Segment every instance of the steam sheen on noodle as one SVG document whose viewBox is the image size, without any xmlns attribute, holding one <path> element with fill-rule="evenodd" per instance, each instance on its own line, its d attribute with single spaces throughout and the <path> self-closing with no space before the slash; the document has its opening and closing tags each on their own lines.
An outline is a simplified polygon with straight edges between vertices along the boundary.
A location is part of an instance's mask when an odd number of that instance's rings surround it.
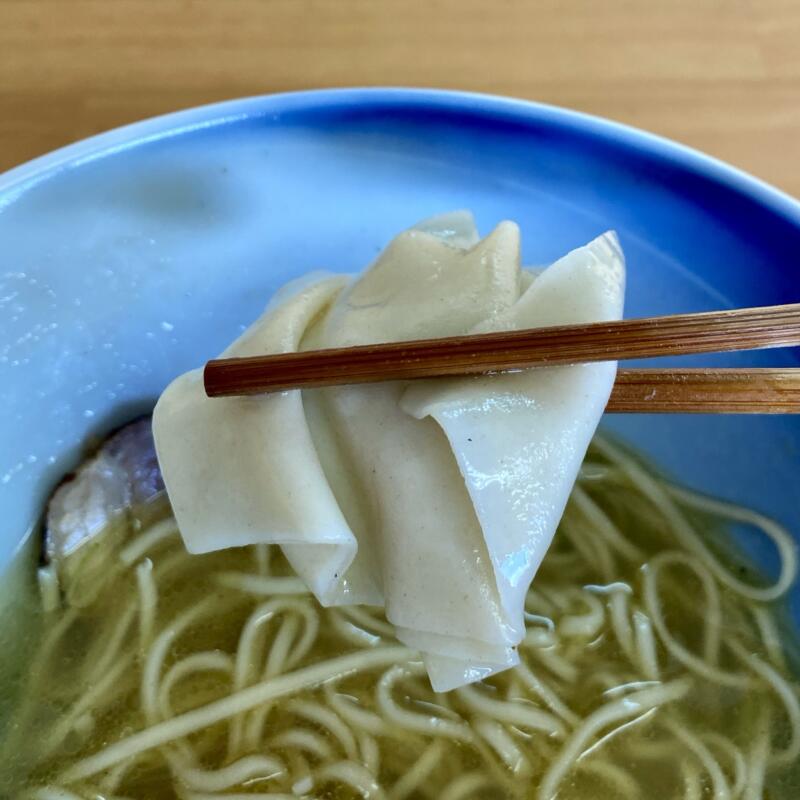
<svg viewBox="0 0 800 800">
<path fill-rule="evenodd" d="M 615 444 L 599 437 L 593 443 L 557 535 L 526 599 L 527 630 L 518 667 L 447 694 L 433 693 L 418 654 L 398 644 L 380 613 L 364 607 L 321 608 L 275 550 L 261 545 L 194 557 L 186 553 L 166 504 L 158 521 L 133 531 L 117 555 L 112 578 L 87 608 L 59 608 L 45 582 L 45 626 L 19 704 L 0 744 L 0 795 L 40 800 L 179 798 L 194 800 L 362 797 L 375 800 L 501 798 L 750 798 L 795 796 L 800 783 L 800 708 L 797 684 L 791 679 L 773 606 L 796 577 L 796 553 L 789 534 L 761 515 L 672 487 Z M 772 541 L 780 558 L 779 576 L 771 586 L 747 578 L 714 545 L 714 534 L 728 521 L 751 524 Z"/>
</svg>

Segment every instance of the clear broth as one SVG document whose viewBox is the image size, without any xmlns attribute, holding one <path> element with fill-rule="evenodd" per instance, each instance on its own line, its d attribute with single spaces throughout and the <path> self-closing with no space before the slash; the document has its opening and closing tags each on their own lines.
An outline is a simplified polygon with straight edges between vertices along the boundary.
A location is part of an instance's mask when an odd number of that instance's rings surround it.
<svg viewBox="0 0 800 800">
<path fill-rule="evenodd" d="M 720 797 L 726 785 L 732 796 L 789 800 L 800 795 L 800 762 L 773 763 L 798 737 L 791 701 L 781 700 L 773 684 L 743 659 L 742 650 L 770 670 L 797 697 L 779 604 L 749 601 L 712 576 L 714 597 L 704 593 L 702 576 L 680 558 L 697 563 L 696 553 L 676 536 L 674 527 L 621 464 L 593 448 L 559 530 L 528 595 L 529 633 L 520 650 L 522 664 L 464 692 L 434 695 L 414 653 L 398 662 L 412 664 L 381 698 L 380 687 L 392 664 L 358 670 L 250 709 L 71 781 L 64 775 L 88 758 L 154 724 L 349 653 L 368 652 L 393 643 L 379 609 L 324 609 L 309 594 L 260 594 L 271 579 L 291 579 L 291 571 L 276 548 L 239 548 L 202 556 L 187 555 L 176 532 L 153 544 L 127 567 L 117 557 L 100 576 L 97 597 L 84 607 L 36 613 L 27 636 L 4 642 L 5 653 L 35 651 L 5 695 L 18 697 L 0 736 L 0 797 L 169 799 L 224 797 L 226 793 L 344 799 L 358 796 L 424 798 L 544 798 L 549 785 L 561 800 L 589 798 Z M 683 684 L 687 687 L 678 698 L 619 716 L 589 736 L 557 781 L 552 771 L 584 727 L 615 702 L 649 689 Z M 725 541 L 723 519 L 675 502 L 684 520 L 727 570 L 758 587 L 764 579 L 744 568 Z M 668 649 L 649 611 L 645 582 L 654 558 L 669 551 L 679 556 L 661 571 L 657 586 L 660 614 L 674 643 L 724 676 L 743 676 L 745 685 L 728 685 L 700 673 Z M 148 715 L 144 700 L 148 681 L 156 696 L 170 670 L 190 656 L 210 668 L 188 670 Z M 278 759 L 284 772 L 271 776 L 265 763 L 225 787 L 219 770 L 253 755 Z M 171 517 L 164 499 L 129 524 L 126 548 Z M 165 632 L 188 610 L 205 604 L 208 610 L 170 640 Z M 142 574 L 149 573 L 158 592 L 154 614 L 144 611 Z M 558 731 L 537 729 L 524 713 L 535 710 L 558 722 Z M 410 791 L 395 793 L 415 767 L 424 775 Z M 471 732 L 463 738 L 443 733 L 436 718 Z M 612 532 L 587 516 L 586 498 L 611 526 Z M 161 642 L 164 658 L 149 679 L 146 670 Z M 310 618 L 318 625 L 311 647 L 302 649 Z M 343 722 L 347 735 L 330 725 L 331 717 Z M 245 644 L 247 628 L 261 631 Z M 758 793 L 758 775 L 763 761 L 763 789 Z M 308 709 L 324 709 L 317 720 Z M 271 613 L 262 605 L 275 600 Z"/>
</svg>

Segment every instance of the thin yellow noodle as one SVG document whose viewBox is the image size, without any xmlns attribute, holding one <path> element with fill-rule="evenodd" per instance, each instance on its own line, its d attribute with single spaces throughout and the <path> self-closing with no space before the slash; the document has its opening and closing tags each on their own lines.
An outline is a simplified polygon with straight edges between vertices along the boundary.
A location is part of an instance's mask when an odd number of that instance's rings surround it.
<svg viewBox="0 0 800 800">
<path fill-rule="evenodd" d="M 157 583 L 170 583 L 174 584 L 177 580 L 176 575 L 183 571 L 193 571 L 196 569 L 194 557 L 181 548 L 176 548 L 160 556 L 154 556 L 154 569 L 153 574 Z M 168 574 L 170 576 L 168 581 L 167 579 Z"/>
<path fill-rule="evenodd" d="M 73 729 L 77 734 L 85 739 L 94 731 L 96 723 L 95 719 L 91 712 L 87 711 L 79 716 L 74 722 Z"/>
<path fill-rule="evenodd" d="M 155 624 L 157 601 L 157 591 L 153 577 L 153 562 L 148 558 L 139 563 L 135 571 L 139 598 L 139 644 L 140 652 L 146 652 L 152 641 Z"/>
<path fill-rule="evenodd" d="M 288 616 L 283 621 L 273 639 L 262 674 L 262 679 L 267 679 L 283 672 L 292 666 L 289 662 L 290 647 L 299 627 L 299 622 L 295 616 Z M 266 719 L 272 708 L 272 704 L 265 704 L 253 710 L 242 718 L 232 721 L 231 730 L 236 726 L 242 725 L 239 729 L 244 749 L 248 751 L 257 749 L 263 736 L 263 730 Z M 299 647 L 294 651 L 298 659 L 306 654 L 310 644 L 305 648 Z M 237 743 L 237 739 L 231 738 L 231 746 Z"/>
<path fill-rule="evenodd" d="M 722 625 L 722 611 L 719 591 L 714 579 L 706 567 L 700 562 L 691 560 L 684 554 L 673 551 L 664 551 L 652 558 L 645 569 L 656 571 L 667 565 L 682 565 L 695 573 L 702 586 L 706 601 L 702 614 L 704 638 L 703 643 L 703 658 L 712 664 L 717 664 L 719 657 L 720 644 Z"/>
<path fill-rule="evenodd" d="M 115 625 L 111 637 L 107 639 L 107 646 L 101 657 L 94 662 L 93 668 L 88 677 L 87 683 L 91 684 L 97 680 L 109 670 L 114 659 L 124 642 L 130 626 L 138 610 L 136 603 L 130 603 Z"/>
<path fill-rule="evenodd" d="M 688 729 L 684 722 L 668 718 L 662 721 L 662 725 L 674 735 L 696 758 L 708 774 L 712 782 L 714 800 L 731 800 L 731 791 L 722 769 L 717 760 L 703 742 Z"/>
<path fill-rule="evenodd" d="M 285 709 L 302 718 L 310 721 L 330 732 L 331 736 L 338 742 L 347 758 L 354 761 L 357 757 L 358 749 L 356 741 L 352 733 L 341 718 L 331 709 L 321 704 L 307 700 L 292 700 L 285 704 Z"/>
<path fill-rule="evenodd" d="M 505 690 L 505 698 L 509 700 L 517 700 L 526 699 L 526 693 L 521 681 L 515 670 L 509 672 L 509 677 L 506 689 Z"/>
<path fill-rule="evenodd" d="M 343 615 L 361 627 L 367 630 L 371 629 L 381 636 L 392 640 L 396 640 L 394 628 L 389 623 L 377 619 L 364 608 L 357 606 L 341 606 L 340 610 Z"/>
<path fill-rule="evenodd" d="M 361 763 L 373 774 L 378 775 L 380 767 L 380 749 L 374 737 L 364 732 L 357 733 L 358 745 L 358 751 Z"/>
<path fill-rule="evenodd" d="M 528 792 L 523 792 L 518 779 L 502 762 L 497 756 L 495 751 L 480 737 L 476 737 L 474 746 L 479 756 L 479 761 L 483 767 L 483 774 L 494 779 L 494 794 L 499 792 L 501 796 L 513 800 L 522 800 L 523 796 L 527 796 Z M 548 740 L 539 734 L 535 734 L 535 739 L 529 734 L 525 734 L 518 729 L 512 727 L 511 729 L 523 742 L 527 736 L 538 746 L 543 744 Z M 462 769 L 451 770 L 451 773 L 459 774 Z"/>
<path fill-rule="evenodd" d="M 617 591 L 611 593 L 608 600 L 612 627 L 621 649 L 630 662 L 636 663 L 636 652 L 634 644 L 634 636 L 629 615 L 628 602 L 629 591 Z"/>
<path fill-rule="evenodd" d="M 798 566 L 798 546 L 789 531 L 774 520 L 752 509 L 706 496 L 672 484 L 666 484 L 668 491 L 682 503 L 723 519 L 727 519 L 749 524 L 759 529 L 772 540 L 778 552 L 781 567 L 778 579 L 770 589 L 760 591 L 740 581 L 727 571 L 718 576 L 721 582 L 749 599 L 767 601 L 774 600 L 786 593 L 796 578 Z"/>
<path fill-rule="evenodd" d="M 526 703 L 515 703 L 496 700 L 486 695 L 472 686 L 465 686 L 455 690 L 459 697 L 469 709 L 509 725 L 514 725 L 527 730 L 543 731 L 550 736 L 560 737 L 564 735 L 565 727 L 559 719 L 550 713 Z"/>
<path fill-rule="evenodd" d="M 626 743 L 626 751 L 630 753 L 632 757 L 646 761 L 661 761 L 668 764 L 676 751 L 675 743 L 673 737 L 669 736 L 668 738 L 655 739 L 651 738 L 641 739 L 632 739 Z M 653 736 L 653 728 L 649 733 Z"/>
<path fill-rule="evenodd" d="M 112 793 L 121 783 L 125 776 L 137 766 L 141 762 L 152 756 L 152 753 L 145 753 L 124 762 L 121 762 L 110 769 L 104 774 L 100 780 L 100 787 L 104 793 Z"/>
<path fill-rule="evenodd" d="M 86 800 L 83 796 L 62 787 L 48 786 L 44 786 L 29 791 L 25 793 L 24 800 Z"/>
<path fill-rule="evenodd" d="M 329 683 L 323 687 L 327 701 L 347 722 L 355 728 L 376 736 L 384 736 L 391 735 L 393 731 L 379 715 L 370 710 L 363 708 L 359 703 L 356 698 L 336 692 L 333 684 Z"/>
<path fill-rule="evenodd" d="M 640 715 L 644 712 L 681 698 L 688 692 L 691 684 L 685 679 L 679 679 L 659 687 L 645 689 L 605 705 L 588 715 L 580 727 L 570 735 L 556 759 L 551 763 L 540 784 L 538 794 L 539 800 L 550 800 L 555 796 L 558 786 L 575 762 L 590 739 L 603 728 L 617 721 Z"/>
<path fill-rule="evenodd" d="M 177 523 L 174 517 L 169 517 L 149 527 L 146 531 L 141 533 L 121 550 L 118 557 L 121 563 L 126 566 L 131 566 L 157 545 L 173 536 L 177 537 L 178 531 Z"/>
<path fill-rule="evenodd" d="M 257 544 L 253 546 L 253 552 L 257 574 L 263 576 L 268 576 L 270 572 L 272 549 L 271 545 L 261 544 Z"/>
<path fill-rule="evenodd" d="M 523 639 L 519 646 L 526 648 L 546 650 L 555 647 L 558 642 L 554 632 L 538 628 L 528 628 Z"/>
<path fill-rule="evenodd" d="M 34 658 L 29 674 L 28 686 L 31 690 L 44 678 L 49 678 L 51 674 L 49 661 L 57 645 L 61 644 L 61 640 L 78 618 L 79 608 L 69 607 L 61 618 L 45 635 Z M 25 696 L 36 695 L 36 692 L 28 691 Z"/>
<path fill-rule="evenodd" d="M 641 671 L 645 678 L 656 681 L 660 679 L 660 675 L 655 638 L 650 620 L 647 615 L 636 608 L 633 613 L 633 625 L 636 650 Z"/>
<path fill-rule="evenodd" d="M 292 653 L 292 645 L 300 626 L 299 621 L 295 615 L 286 616 L 272 639 L 262 673 L 263 678 L 271 677 L 285 671 L 285 668 L 291 668 L 290 660 L 300 660 L 307 653 L 310 646 L 304 649 L 299 646 Z M 297 652 L 301 652 L 301 656 L 297 659 L 292 658 Z"/>
<path fill-rule="evenodd" d="M 314 756 L 324 762 L 331 761 L 334 756 L 333 748 L 322 735 L 313 731 L 301 728 L 294 728 L 280 733 L 270 739 L 267 744 L 268 750 L 291 748 L 298 749 Z"/>
<path fill-rule="evenodd" d="M 743 753 L 730 739 L 715 731 L 705 731 L 700 736 L 701 740 L 725 753 L 731 763 L 732 768 L 733 784 L 730 789 L 734 798 L 739 797 L 745 785 L 747 769 L 746 761 Z"/>
<path fill-rule="evenodd" d="M 82 779 L 114 765 L 124 759 L 190 734 L 266 702 L 286 696 L 348 674 L 364 671 L 407 660 L 414 653 L 405 647 L 393 646 L 341 656 L 244 689 L 229 696 L 146 728 L 76 763 L 66 770 L 63 777 L 69 782 Z"/>
<path fill-rule="evenodd" d="M 684 800 L 702 800 L 703 791 L 704 791 L 701 781 L 701 776 L 700 771 L 695 763 L 684 759 L 681 763 L 681 770 L 684 786 Z"/>
<path fill-rule="evenodd" d="M 222 793 L 188 792 L 184 794 L 185 800 L 298 800 L 298 796 L 293 793 L 273 792 L 249 793 Z"/>
<path fill-rule="evenodd" d="M 520 776 L 530 774 L 530 764 L 506 728 L 494 719 L 484 718 L 477 718 L 471 722 L 474 729 L 495 752 L 511 773 Z"/>
<path fill-rule="evenodd" d="M 460 776 L 450 783 L 440 795 L 438 800 L 465 800 L 470 797 L 480 797 L 477 793 L 491 786 L 491 781 L 483 772 L 472 772 Z"/>
<path fill-rule="evenodd" d="M 595 595 L 578 590 L 569 593 L 578 598 L 589 610 L 584 614 L 572 614 L 563 616 L 559 621 L 558 630 L 560 636 L 569 637 L 578 637 L 586 639 L 594 639 L 601 630 L 605 617 L 603 605 Z"/>
<path fill-rule="evenodd" d="M 770 753 L 770 742 L 771 716 L 768 707 L 762 706 L 754 730 L 755 736 L 752 742 L 749 754 L 747 769 L 747 782 L 742 794 L 742 800 L 763 800 L 763 787 L 767 765 Z"/>
<path fill-rule="evenodd" d="M 713 683 L 731 687 L 746 687 L 752 682 L 747 675 L 724 670 L 693 654 L 671 635 L 663 618 L 658 592 L 657 582 L 659 569 L 663 564 L 680 559 L 682 564 L 685 557 L 681 554 L 674 551 L 666 551 L 656 556 L 648 563 L 643 571 L 643 595 L 647 612 L 665 648 L 678 660 L 692 671 Z M 706 630 L 720 630 L 719 608 L 715 606 L 711 611 L 716 615 L 716 619 L 706 619 Z M 700 569 L 699 564 L 693 564 L 694 568 Z"/>
<path fill-rule="evenodd" d="M 304 624 L 303 634 L 300 639 L 285 657 L 285 668 L 292 669 L 309 654 L 314 644 L 319 630 L 319 615 L 313 608 L 309 602 L 296 600 L 291 607 L 303 618 Z M 268 658 L 267 669 L 271 666 Z"/>
<path fill-rule="evenodd" d="M 105 791 L 98 791 L 96 787 L 88 786 L 86 787 L 87 797 L 91 800 L 132 800 L 128 797 Z"/>
<path fill-rule="evenodd" d="M 642 562 L 645 557 L 644 552 L 625 537 L 619 529 L 604 512 L 577 483 L 573 488 L 570 500 L 590 524 L 592 534 L 604 538 L 609 545 L 625 558 L 636 563 Z"/>
<path fill-rule="evenodd" d="M 264 637 L 264 628 L 281 612 L 286 610 L 286 606 L 282 599 L 272 599 L 261 604 L 253 610 L 243 626 L 238 642 L 233 675 L 233 691 L 238 691 L 255 682 L 259 664 L 263 661 L 260 650 Z M 245 715 L 237 715 L 230 721 L 228 743 L 228 755 L 233 758 L 241 752 L 244 733 Z"/>
<path fill-rule="evenodd" d="M 643 797 L 641 788 L 634 778 L 623 768 L 607 760 L 588 759 L 578 761 L 577 766 L 579 770 L 596 776 L 614 788 L 614 800 L 638 800 Z"/>
<path fill-rule="evenodd" d="M 321 768 L 316 774 L 314 784 L 321 785 L 327 782 L 336 782 L 350 786 L 365 800 L 385 800 L 386 796 L 376 779 L 363 765 L 353 761 L 341 761 Z"/>
<path fill-rule="evenodd" d="M 255 649 L 263 635 L 263 629 L 278 613 L 294 612 L 302 614 L 306 623 L 306 631 L 298 647 L 298 655 L 289 657 L 285 651 L 284 657 L 294 662 L 305 656 L 312 646 L 318 627 L 318 617 L 308 603 L 291 598 L 279 597 L 261 604 L 253 611 L 242 629 L 237 649 L 234 679 L 234 689 L 241 689 L 255 679 L 261 659 L 257 657 Z M 273 666 L 277 668 L 280 656 L 280 647 Z"/>
<path fill-rule="evenodd" d="M 37 569 L 37 580 L 42 610 L 47 616 L 58 610 L 62 607 L 61 598 L 61 592 L 57 573 L 53 564 L 46 567 L 41 567 Z"/>
<path fill-rule="evenodd" d="M 154 724 L 157 718 L 158 700 L 158 689 L 164 659 L 169 649 L 177 637 L 192 625 L 196 623 L 200 617 L 219 606 L 218 600 L 213 597 L 207 597 L 182 613 L 156 637 L 145 661 L 141 676 L 140 693 L 142 709 L 148 724 Z"/>
<path fill-rule="evenodd" d="M 313 788 L 313 779 L 311 773 L 311 769 L 308 761 L 298 749 L 290 749 L 287 754 L 287 760 L 290 770 L 291 789 L 295 795 L 307 795 L 309 791 Z"/>
<path fill-rule="evenodd" d="M 158 689 L 157 700 L 158 710 L 162 720 L 174 716 L 170 701 L 170 696 L 174 686 L 187 676 L 199 672 L 210 671 L 221 672 L 231 676 L 233 669 L 233 660 L 230 655 L 217 651 L 207 651 L 194 653 L 173 664 L 166 672 Z"/>
<path fill-rule="evenodd" d="M 257 665 L 260 661 L 256 649 L 263 632 L 262 628 L 273 619 L 278 611 L 283 610 L 278 601 L 272 600 L 261 604 L 254 609 L 244 624 L 240 633 L 237 647 L 233 677 L 233 690 L 238 690 L 248 685 L 255 677 Z"/>
<path fill-rule="evenodd" d="M 377 705 L 386 719 L 403 729 L 464 742 L 471 742 L 475 736 L 466 722 L 413 712 L 399 706 L 392 697 L 392 690 L 396 682 L 415 674 L 419 674 L 421 667 L 414 665 L 394 665 L 384 673 L 378 682 L 376 694 Z"/>
<path fill-rule="evenodd" d="M 183 763 L 178 759 L 172 758 L 172 767 L 181 783 L 191 790 L 207 792 L 219 792 L 242 784 L 271 780 L 286 773 L 285 765 L 275 757 L 262 755 L 249 755 L 219 769 L 209 770 Z"/>
<path fill-rule="evenodd" d="M 618 473 L 619 469 L 615 466 L 598 461 L 591 460 L 592 456 L 590 451 L 587 455 L 579 470 L 578 480 L 585 482 L 594 482 L 602 480 L 607 480 L 612 476 Z"/>
<path fill-rule="evenodd" d="M 591 755 L 595 754 L 607 746 L 612 740 L 616 739 L 623 734 L 628 733 L 634 728 L 644 725 L 651 720 L 657 709 L 655 708 L 650 708 L 639 715 L 621 722 L 612 728 L 584 750 L 578 758 L 576 763 L 580 763 Z"/>
<path fill-rule="evenodd" d="M 782 703 L 787 716 L 791 731 L 789 743 L 783 751 L 777 752 L 773 751 L 770 756 L 770 763 L 781 765 L 793 764 L 800 754 L 800 701 L 790 685 L 774 668 L 754 654 L 748 651 L 738 641 L 731 641 L 730 646 L 739 658 L 751 668 L 775 693 Z"/>
<path fill-rule="evenodd" d="M 239 749 L 246 751 L 251 751 L 259 748 L 264 735 L 264 728 L 268 718 L 273 708 L 273 703 L 265 703 L 244 715 L 240 739 L 230 738 L 229 753 L 237 746 L 237 742 L 241 742 Z"/>
<path fill-rule="evenodd" d="M 345 619 L 338 610 L 334 608 L 326 609 L 328 620 L 337 633 L 343 640 L 359 647 L 370 647 L 378 645 L 381 641 L 381 636 L 369 632 L 361 628 L 350 621 Z"/>
<path fill-rule="evenodd" d="M 90 641 L 84 643 L 81 658 L 74 661 L 72 669 L 69 674 L 69 680 L 60 681 L 61 687 L 71 696 L 76 693 L 81 685 L 88 682 L 87 677 L 91 673 L 97 678 L 101 678 L 103 673 L 96 671 L 96 664 L 106 661 L 106 669 L 114 660 L 114 653 L 110 658 L 107 653 L 114 645 L 118 636 L 116 626 L 117 614 L 121 615 L 122 621 L 126 621 L 126 612 L 132 607 L 138 612 L 138 594 L 135 588 L 135 583 L 122 580 L 119 585 L 117 596 L 102 607 L 87 609 L 84 619 L 91 624 L 93 634 Z M 69 646 L 68 640 L 64 645 Z"/>
<path fill-rule="evenodd" d="M 796 546 L 788 532 L 774 521 L 748 509 L 697 495 L 677 487 L 670 487 L 669 491 L 661 487 L 656 479 L 652 477 L 630 457 L 603 437 L 596 437 L 594 441 L 596 448 L 617 462 L 627 473 L 633 482 L 656 506 L 670 522 L 673 534 L 689 549 L 696 553 L 706 564 L 718 580 L 740 595 L 756 601 L 775 600 L 786 592 L 794 581 L 797 571 L 797 559 Z M 680 512 L 670 495 L 680 499 L 681 503 L 756 525 L 772 540 L 778 550 L 781 566 L 779 578 L 772 586 L 754 587 L 739 580 L 715 557 Z"/>
<path fill-rule="evenodd" d="M 560 529 L 583 559 L 584 563 L 600 569 L 604 579 L 611 580 L 615 570 L 613 559 L 609 546 L 602 540 L 581 535 L 580 530 L 581 526 L 570 520 L 569 514 L 565 514 L 561 522 Z"/>
<path fill-rule="evenodd" d="M 751 605 L 750 611 L 756 623 L 760 636 L 771 662 L 783 671 L 787 671 L 787 666 L 779 633 L 774 618 L 768 609 L 761 605 Z"/>
<path fill-rule="evenodd" d="M 658 680 L 636 680 L 628 682 L 624 682 L 619 675 L 609 679 L 611 686 L 602 693 L 605 698 L 613 699 L 642 689 L 659 686 L 662 682 Z"/>
<path fill-rule="evenodd" d="M 532 648 L 526 651 L 544 666 L 554 675 L 569 684 L 574 684 L 578 677 L 578 671 L 575 665 L 564 659 L 557 651 L 557 647 L 550 648 Z"/>
<path fill-rule="evenodd" d="M 236 572 L 222 572 L 215 575 L 214 580 L 218 585 L 254 595 L 272 597 L 282 595 L 308 595 L 310 591 L 303 581 L 297 577 L 277 577 L 256 575 Z"/>
<path fill-rule="evenodd" d="M 110 693 L 115 695 L 119 689 L 118 682 L 131 661 L 131 655 L 122 657 L 94 684 L 82 693 L 70 709 L 47 732 L 42 750 L 45 755 L 49 755 L 58 749 L 69 734 L 75 727 L 76 721 Z"/>
<path fill-rule="evenodd" d="M 560 717 L 571 727 L 577 726 L 581 718 L 568 707 L 566 703 L 560 699 L 556 692 L 552 689 L 522 661 L 515 669 L 515 674 L 529 690 L 542 700 L 547 707 Z"/>
<path fill-rule="evenodd" d="M 414 763 L 396 782 L 389 790 L 390 800 L 404 800 L 420 786 L 437 766 L 444 754 L 446 744 L 440 739 L 435 739 Z"/>
<path fill-rule="evenodd" d="M 263 628 L 277 613 L 296 612 L 303 616 L 305 624 L 303 636 L 290 656 L 289 646 L 296 630 L 295 623 L 284 622 L 273 640 L 271 649 L 261 676 L 262 681 L 281 672 L 285 666 L 291 668 L 306 655 L 313 645 L 318 631 L 318 615 L 307 602 L 293 598 L 280 597 L 261 604 L 250 616 L 242 631 L 237 650 L 234 678 L 234 691 L 243 688 L 255 681 L 255 670 L 261 659 L 255 653 L 256 642 L 263 638 Z M 232 719 L 229 731 L 229 754 L 233 756 L 241 750 L 243 741 L 247 748 L 254 750 L 261 738 L 264 721 L 269 711 L 267 704 L 252 711 L 249 718 L 241 715 Z"/>
</svg>

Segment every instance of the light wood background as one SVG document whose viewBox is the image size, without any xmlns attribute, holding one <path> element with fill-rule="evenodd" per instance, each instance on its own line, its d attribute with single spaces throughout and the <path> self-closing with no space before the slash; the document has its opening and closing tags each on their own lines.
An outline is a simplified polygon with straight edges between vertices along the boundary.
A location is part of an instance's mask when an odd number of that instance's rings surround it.
<svg viewBox="0 0 800 800">
<path fill-rule="evenodd" d="M 461 88 L 541 100 L 613 118 L 669 136 L 733 163 L 800 197 L 800 0 L 377 0 L 0 0 L 0 171 L 66 143 L 118 125 L 168 111 L 237 96 L 322 86 L 391 84 Z"/>
</svg>

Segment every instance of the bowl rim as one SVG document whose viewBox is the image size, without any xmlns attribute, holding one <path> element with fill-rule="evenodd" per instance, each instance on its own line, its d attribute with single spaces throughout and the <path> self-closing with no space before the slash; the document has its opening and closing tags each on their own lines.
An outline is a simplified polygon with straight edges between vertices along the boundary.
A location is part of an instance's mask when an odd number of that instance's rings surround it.
<svg viewBox="0 0 800 800">
<path fill-rule="evenodd" d="M 127 124 L 64 146 L 0 173 L 0 211 L 32 187 L 64 171 L 158 140 L 246 120 L 271 116 L 278 121 L 282 113 L 314 109 L 319 110 L 353 107 L 404 110 L 462 112 L 497 121 L 511 120 L 544 123 L 583 131 L 591 135 L 613 140 L 625 147 L 637 149 L 659 160 L 680 165 L 729 189 L 747 196 L 800 228 L 800 200 L 737 167 L 686 145 L 629 125 L 583 112 L 523 99 L 475 92 L 429 88 L 387 87 L 380 86 L 315 89 L 248 96 L 192 107 Z"/>
</svg>

